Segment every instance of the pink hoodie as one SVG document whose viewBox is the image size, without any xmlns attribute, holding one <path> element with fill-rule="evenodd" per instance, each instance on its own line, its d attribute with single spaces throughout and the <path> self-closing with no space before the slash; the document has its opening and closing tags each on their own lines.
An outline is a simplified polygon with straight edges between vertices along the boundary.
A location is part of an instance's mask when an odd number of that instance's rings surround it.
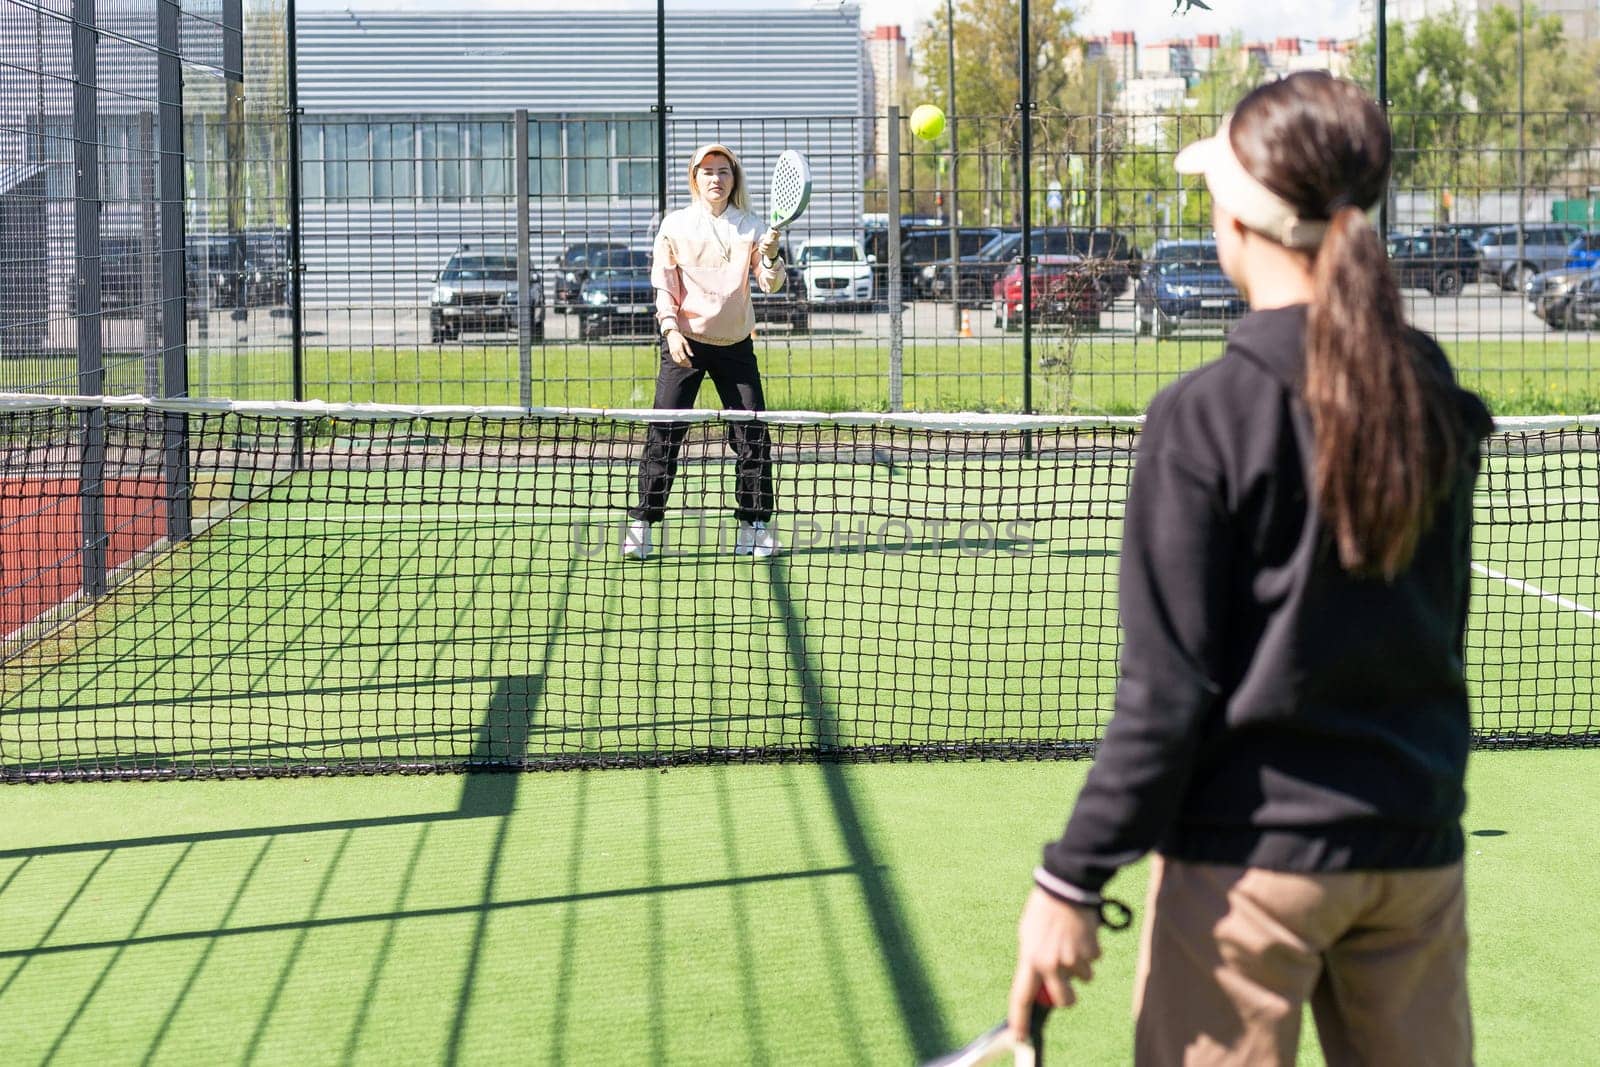
<svg viewBox="0 0 1600 1067">
<path fill-rule="evenodd" d="M 706 155 L 716 151 L 728 157 L 736 175 L 735 191 L 720 217 L 713 214 L 697 196 L 690 206 L 668 213 L 661 223 L 654 245 L 651 278 L 656 292 L 656 315 L 661 333 L 676 328 L 690 339 L 721 345 L 739 343 L 754 331 L 754 314 L 749 295 L 749 280 L 752 270 L 763 293 L 780 291 L 787 275 L 781 259 L 770 268 L 761 262 L 756 246 L 767 228 L 757 216 L 738 205 L 746 202 L 745 178 L 737 157 L 725 146 L 713 144 L 698 148 L 690 164 L 690 189 L 694 192 L 693 170 Z"/>
</svg>

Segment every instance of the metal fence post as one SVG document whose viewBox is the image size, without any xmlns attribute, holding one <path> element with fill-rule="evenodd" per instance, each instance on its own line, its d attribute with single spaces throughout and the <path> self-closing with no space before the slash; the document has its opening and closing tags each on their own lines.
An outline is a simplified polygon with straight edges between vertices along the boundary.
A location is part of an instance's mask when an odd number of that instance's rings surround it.
<svg viewBox="0 0 1600 1067">
<path fill-rule="evenodd" d="M 518 302 L 517 321 L 519 352 L 519 403 L 525 409 L 533 407 L 532 374 L 532 293 L 529 161 L 529 114 L 526 108 L 514 111 L 514 184 L 516 200 Z"/>
<path fill-rule="evenodd" d="M 304 321 L 303 286 L 305 275 L 302 253 L 302 205 L 301 132 L 297 61 L 297 19 L 296 0 L 287 0 L 285 12 L 285 121 L 287 129 L 288 261 L 286 265 L 291 333 L 291 390 L 294 401 L 304 400 Z M 297 471 L 305 466 L 304 419 L 295 419 L 292 464 Z"/>
<path fill-rule="evenodd" d="M 959 287 L 958 268 L 960 258 L 958 200 L 959 185 L 957 119 L 957 101 L 954 44 L 954 0 L 946 0 L 946 27 L 948 98 L 947 131 L 950 139 L 949 160 L 950 176 L 948 198 L 949 250 L 951 289 L 952 333 L 959 338 L 962 322 L 962 309 L 958 291 Z"/>
<path fill-rule="evenodd" d="M 1022 387 L 1022 409 L 1025 414 L 1033 413 L 1032 390 L 1032 347 L 1031 270 L 1032 264 L 1031 231 L 1032 96 L 1029 30 L 1030 8 L 1028 0 L 1022 0 L 1020 7 L 1020 31 L 1019 66 L 1020 98 L 1018 106 L 1020 117 L 1020 189 L 1022 234 L 1020 243 L 1021 263 L 1022 341 L 1023 368 Z"/>
<path fill-rule="evenodd" d="M 137 116 L 137 180 L 139 204 L 140 238 L 137 264 L 139 304 L 142 332 L 140 348 L 144 374 L 143 390 L 146 396 L 158 396 L 160 392 L 161 301 L 156 296 L 160 292 L 159 229 L 159 202 L 157 186 L 157 149 L 154 113 L 142 109 Z"/>
<path fill-rule="evenodd" d="M 246 174 L 244 54 L 242 0 L 223 0 L 221 7 L 225 103 L 224 152 L 224 201 L 229 247 L 229 271 L 233 286 L 231 319 L 239 323 L 248 317 L 247 281 L 245 276 Z M 233 359 L 235 396 L 240 395 L 239 360 Z"/>
<path fill-rule="evenodd" d="M 889 318 L 888 407 L 890 411 L 900 411 L 903 406 L 903 368 L 902 259 L 900 213 L 901 184 L 900 163 L 900 112 L 897 104 L 890 104 L 887 109 L 887 186 L 886 190 L 887 230 L 886 304 Z"/>
<path fill-rule="evenodd" d="M 161 262 L 160 276 L 162 319 L 162 396 L 179 397 L 188 396 L 186 263 L 185 259 L 182 73 L 179 0 L 161 0 L 157 11 L 159 53 L 157 59 L 160 157 L 158 170 Z M 169 413 L 164 417 L 163 464 L 169 540 L 175 543 L 189 538 L 192 530 L 188 421 L 182 413 Z"/>
</svg>

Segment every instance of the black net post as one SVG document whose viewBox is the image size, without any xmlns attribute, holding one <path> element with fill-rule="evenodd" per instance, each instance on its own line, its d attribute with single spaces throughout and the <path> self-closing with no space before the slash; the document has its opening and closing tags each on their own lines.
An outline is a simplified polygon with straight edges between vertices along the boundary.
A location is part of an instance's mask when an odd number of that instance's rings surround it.
<svg viewBox="0 0 1600 1067">
<path fill-rule="evenodd" d="M 101 307 L 102 287 L 98 74 L 95 0 L 73 0 L 73 51 L 74 187 L 76 262 L 77 391 L 96 397 L 104 392 Z M 81 537 L 81 588 L 93 598 L 104 592 L 106 575 L 103 475 L 105 430 L 102 410 L 91 406 L 79 414 L 80 454 L 78 489 Z"/>
</svg>

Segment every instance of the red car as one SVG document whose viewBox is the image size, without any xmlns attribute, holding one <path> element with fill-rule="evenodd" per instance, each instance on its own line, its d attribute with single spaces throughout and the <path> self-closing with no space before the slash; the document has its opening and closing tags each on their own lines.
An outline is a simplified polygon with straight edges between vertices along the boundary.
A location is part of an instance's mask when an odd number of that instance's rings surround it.
<svg viewBox="0 0 1600 1067">
<path fill-rule="evenodd" d="M 1032 321 L 1036 324 L 1064 323 L 1076 326 L 1097 326 L 1100 314 L 1106 307 L 1104 288 L 1097 283 L 1092 265 L 1077 255 L 1044 255 L 1036 257 L 1031 276 Z M 1020 329 L 1022 321 L 1022 266 L 1016 262 L 993 284 L 993 302 L 995 325 L 1009 329 Z"/>
</svg>

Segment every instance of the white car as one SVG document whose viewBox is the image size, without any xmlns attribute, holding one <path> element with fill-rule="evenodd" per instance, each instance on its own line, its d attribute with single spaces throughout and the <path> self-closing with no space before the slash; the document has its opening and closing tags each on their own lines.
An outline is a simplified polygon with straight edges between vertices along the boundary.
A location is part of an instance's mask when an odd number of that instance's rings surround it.
<svg viewBox="0 0 1600 1067">
<path fill-rule="evenodd" d="M 803 277 L 807 301 L 814 304 L 849 305 L 869 306 L 875 299 L 872 265 L 876 258 L 865 253 L 861 240 L 848 236 L 835 236 L 809 240 L 797 245 L 795 264 Z"/>
</svg>

